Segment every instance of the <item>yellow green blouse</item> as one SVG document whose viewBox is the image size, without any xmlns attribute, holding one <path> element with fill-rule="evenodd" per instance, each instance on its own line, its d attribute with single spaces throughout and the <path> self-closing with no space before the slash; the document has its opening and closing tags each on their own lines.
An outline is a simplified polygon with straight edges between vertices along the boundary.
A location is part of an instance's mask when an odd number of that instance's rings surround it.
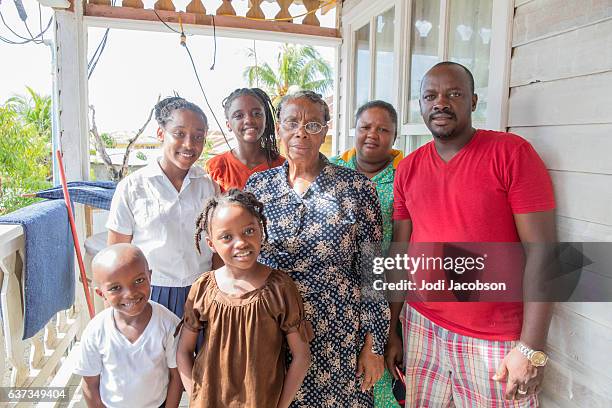
<svg viewBox="0 0 612 408">
<path fill-rule="evenodd" d="M 393 194 L 393 182 L 397 166 L 403 158 L 402 152 L 398 150 L 392 149 L 393 160 L 387 167 L 373 177 L 371 181 L 375 183 L 377 194 L 380 202 L 383 219 L 383 247 L 387 249 L 392 237 Z M 356 149 L 353 148 L 338 156 L 331 158 L 330 161 L 335 164 L 356 170 Z"/>
</svg>

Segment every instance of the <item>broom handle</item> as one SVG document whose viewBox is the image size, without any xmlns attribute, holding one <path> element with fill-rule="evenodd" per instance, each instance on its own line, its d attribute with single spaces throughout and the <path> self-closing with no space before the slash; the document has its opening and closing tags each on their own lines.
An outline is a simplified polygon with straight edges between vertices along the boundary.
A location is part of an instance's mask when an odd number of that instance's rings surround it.
<svg viewBox="0 0 612 408">
<path fill-rule="evenodd" d="M 56 153 L 60 175 L 60 180 L 68 213 L 68 216 L 72 233 L 74 246 L 76 253 L 82 282 L 88 307 L 90 318 L 94 317 L 95 313 L 89 289 L 79 242 L 72 210 L 70 197 L 67 185 L 62 158 L 62 153 L 58 149 Z"/>
</svg>

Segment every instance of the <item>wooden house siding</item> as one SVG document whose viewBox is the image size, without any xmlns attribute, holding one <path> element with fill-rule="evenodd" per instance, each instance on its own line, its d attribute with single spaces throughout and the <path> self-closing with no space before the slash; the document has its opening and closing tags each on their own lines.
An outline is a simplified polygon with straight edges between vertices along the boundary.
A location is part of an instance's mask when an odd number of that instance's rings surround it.
<svg viewBox="0 0 612 408">
<path fill-rule="evenodd" d="M 612 60 L 612 0 L 516 0 L 514 14 L 508 121 L 509 130 L 528 139 L 540 154 L 551 174 L 556 192 L 559 239 L 563 241 L 612 241 Z M 546 369 L 541 406 L 548 407 L 612 407 L 612 376 L 610 372 L 612 341 L 612 303 L 562 303 L 556 307 L 549 335 L 550 364 Z M 585 277 L 600 287 L 612 287 L 612 271 L 591 269 Z M 609 254 L 589 254 L 598 264 L 603 265 Z"/>
</svg>

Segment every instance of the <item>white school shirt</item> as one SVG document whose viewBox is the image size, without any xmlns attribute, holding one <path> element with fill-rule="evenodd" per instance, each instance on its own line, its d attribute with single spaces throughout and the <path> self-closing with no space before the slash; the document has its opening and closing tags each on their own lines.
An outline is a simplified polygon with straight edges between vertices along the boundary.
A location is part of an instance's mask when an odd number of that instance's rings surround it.
<svg viewBox="0 0 612 408">
<path fill-rule="evenodd" d="M 108 308 L 102 311 L 91 320 L 82 334 L 80 350 L 74 373 L 81 376 L 100 376 L 100 397 L 105 406 L 109 408 L 157 408 L 166 400 L 169 381 L 169 368 L 176 368 L 176 350 L 178 339 L 174 340 L 174 333 L 180 319 L 162 305 L 149 301 L 153 309 L 150 321 L 138 339 L 133 344 L 117 329 L 113 316 L 113 307 Z"/>
<path fill-rule="evenodd" d="M 218 193 L 219 189 L 217 185 L 203 169 L 192 165 L 185 178 L 179 193 L 164 173 L 156 160 L 141 168 L 118 183 L 111 205 L 109 217 L 106 224 L 106 228 L 122 234 L 132 235 L 132 243 L 138 246 L 146 257 L 152 273 L 151 283 L 156 286 L 173 287 L 183 287 L 191 285 L 201 274 L 211 269 L 212 253 L 203 240 L 201 247 L 201 255 L 197 253 L 194 237 L 196 228 L 195 223 L 198 216 L 203 209 L 205 201 Z"/>
</svg>

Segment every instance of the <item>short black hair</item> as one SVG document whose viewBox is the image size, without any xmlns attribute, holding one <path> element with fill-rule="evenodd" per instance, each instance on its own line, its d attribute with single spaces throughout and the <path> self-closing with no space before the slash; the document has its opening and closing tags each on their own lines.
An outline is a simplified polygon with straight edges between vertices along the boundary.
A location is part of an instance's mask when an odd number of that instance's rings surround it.
<svg viewBox="0 0 612 408">
<path fill-rule="evenodd" d="M 168 97 L 160 101 L 156 104 L 154 109 L 155 119 L 160 127 L 164 127 L 170 119 L 173 111 L 181 109 L 189 110 L 201 116 L 204 122 L 206 129 L 208 129 L 208 119 L 200 107 L 195 104 L 184 99 L 178 96 L 174 96 L 172 97 Z"/>
<path fill-rule="evenodd" d="M 436 64 L 429 70 L 427 72 L 425 76 L 432 70 L 440 66 L 455 66 L 459 67 L 465 71 L 468 76 L 469 80 L 470 88 L 472 94 L 475 94 L 475 83 L 473 75 L 469 69 L 463 65 L 459 63 L 451 61 L 443 61 Z"/>
<path fill-rule="evenodd" d="M 380 100 L 374 100 L 366 103 L 360 106 L 357 110 L 355 114 L 355 126 L 358 121 L 361 115 L 366 111 L 373 108 L 379 108 L 385 110 L 389 115 L 395 127 L 395 135 L 397 135 L 398 125 L 398 117 L 397 112 L 393 105 L 387 102 Z"/>
</svg>

